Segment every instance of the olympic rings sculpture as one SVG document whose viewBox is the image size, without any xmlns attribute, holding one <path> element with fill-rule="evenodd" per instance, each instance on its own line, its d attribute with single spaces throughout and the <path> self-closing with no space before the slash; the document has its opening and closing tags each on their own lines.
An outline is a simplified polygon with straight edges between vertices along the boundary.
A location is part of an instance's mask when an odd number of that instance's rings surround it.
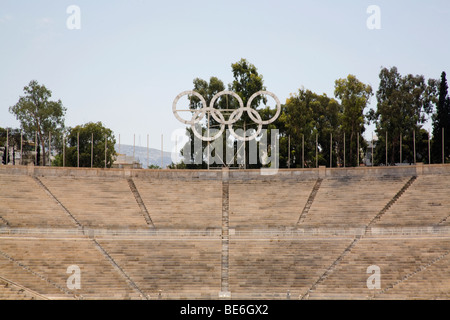
<svg viewBox="0 0 450 320">
<path fill-rule="evenodd" d="M 228 126 L 231 134 L 237 139 L 241 141 L 249 141 L 254 139 L 261 134 L 263 124 L 264 126 L 274 122 L 279 116 L 281 112 L 281 103 L 276 95 L 268 91 L 259 91 L 253 94 L 248 101 L 245 108 L 241 97 L 234 92 L 226 90 L 218 93 L 211 99 L 209 108 L 203 96 L 197 92 L 191 90 L 189 91 L 185 91 L 176 96 L 173 102 L 172 110 L 176 118 L 181 122 L 187 125 L 190 125 L 195 135 L 200 139 L 204 141 L 213 141 L 221 136 L 226 126 Z M 271 119 L 263 121 L 260 115 L 256 109 L 251 108 L 251 103 L 259 95 L 269 95 L 275 100 L 277 107 L 275 115 Z M 195 127 L 209 112 L 220 125 L 220 130 L 213 137 L 205 137 L 198 133 Z M 253 135 L 242 137 L 235 133 L 233 126 L 242 116 L 244 112 L 247 112 L 248 116 L 259 126 Z M 202 105 L 202 109 L 190 110 L 177 110 L 176 107 L 179 100 L 186 95 L 193 95 L 199 98 Z M 214 105 L 218 98 L 224 95 L 229 95 L 233 97 L 239 102 L 239 109 L 215 109 Z M 178 111 L 188 111 L 193 112 L 191 120 L 185 120 L 179 116 Z M 222 111 L 232 112 L 227 121 L 224 116 L 223 116 Z"/>
</svg>

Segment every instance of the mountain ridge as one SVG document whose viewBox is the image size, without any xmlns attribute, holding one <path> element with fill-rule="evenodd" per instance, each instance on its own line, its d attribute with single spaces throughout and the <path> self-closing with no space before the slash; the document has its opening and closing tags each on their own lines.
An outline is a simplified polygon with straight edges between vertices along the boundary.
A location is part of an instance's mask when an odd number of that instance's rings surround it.
<svg viewBox="0 0 450 320">
<path fill-rule="evenodd" d="M 161 167 L 161 150 L 153 148 L 148 148 L 148 160 L 147 157 L 147 147 L 136 146 L 124 144 L 119 145 L 115 144 L 115 149 L 118 154 L 124 154 L 128 156 L 134 157 L 137 162 L 141 163 L 142 167 L 146 168 L 150 165 L 155 165 Z M 163 151 L 163 168 L 173 163 L 172 157 L 172 153 L 170 152 Z"/>
</svg>

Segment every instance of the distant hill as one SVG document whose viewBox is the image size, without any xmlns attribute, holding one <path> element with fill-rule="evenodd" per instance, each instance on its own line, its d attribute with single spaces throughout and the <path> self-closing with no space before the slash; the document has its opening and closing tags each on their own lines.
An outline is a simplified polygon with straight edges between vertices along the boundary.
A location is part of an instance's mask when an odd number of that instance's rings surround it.
<svg viewBox="0 0 450 320">
<path fill-rule="evenodd" d="M 150 165 L 154 165 L 161 166 L 161 150 L 156 149 L 152 148 L 149 148 L 149 161 L 147 161 L 147 147 L 138 147 L 136 145 L 134 155 L 137 162 L 141 163 L 143 168 L 147 168 Z M 124 154 L 128 156 L 133 156 L 133 147 L 134 146 L 130 145 L 120 144 L 120 154 Z M 171 153 L 169 152 L 163 152 L 163 167 L 169 166 L 172 162 Z M 119 145 L 116 143 L 115 148 L 116 152 L 119 153 Z"/>
</svg>

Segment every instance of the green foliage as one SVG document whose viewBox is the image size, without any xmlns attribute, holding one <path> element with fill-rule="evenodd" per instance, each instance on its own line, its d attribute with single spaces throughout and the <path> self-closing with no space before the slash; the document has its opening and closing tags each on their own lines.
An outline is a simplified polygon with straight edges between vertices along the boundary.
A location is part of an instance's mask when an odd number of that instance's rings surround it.
<svg viewBox="0 0 450 320">
<path fill-rule="evenodd" d="M 365 121 L 364 110 L 367 106 L 372 95 L 372 87 L 361 82 L 353 75 L 349 75 L 344 79 L 339 79 L 335 81 L 335 97 L 341 100 L 342 110 L 341 110 L 339 123 L 341 130 L 341 135 L 343 140 L 345 132 L 346 148 L 346 165 L 357 166 L 359 163 L 357 156 L 355 158 L 355 150 L 357 153 L 357 139 L 365 132 Z"/>
<path fill-rule="evenodd" d="M 182 162 L 176 164 L 172 162 L 171 164 L 166 167 L 169 169 L 187 169 L 187 168 L 186 164 L 182 161 Z"/>
<path fill-rule="evenodd" d="M 440 81 L 439 85 L 439 89 L 438 100 L 435 113 L 433 116 L 433 129 L 432 136 L 433 134 L 431 153 L 432 151 L 432 159 L 433 163 L 442 163 L 442 129 L 444 129 L 444 158 L 445 156 L 444 162 L 450 161 L 449 156 L 450 158 L 450 98 L 448 95 L 448 88 L 446 76 L 446 72 L 442 72 Z"/>
<path fill-rule="evenodd" d="M 263 76 L 259 74 L 256 67 L 245 59 L 241 59 L 241 60 L 231 65 L 234 80 L 229 86 L 230 91 L 236 92 L 241 98 L 243 101 L 245 107 L 248 101 L 253 94 L 257 92 L 262 90 L 266 90 L 264 86 Z M 256 106 L 260 103 L 263 98 L 261 96 L 252 101 L 252 106 Z"/>
<path fill-rule="evenodd" d="M 91 149 L 93 146 L 93 167 L 100 168 L 105 168 L 105 137 L 106 139 L 106 167 L 110 168 L 114 161 L 116 154 L 114 147 L 116 143 L 114 135 L 111 129 L 104 127 L 101 122 L 94 123 L 91 122 L 71 128 L 69 128 L 66 142 L 68 145 L 65 149 L 65 166 L 72 167 L 78 167 L 77 142 L 79 133 L 79 167 L 91 167 Z M 56 158 L 54 165 L 59 166 L 63 166 L 61 153 L 60 156 Z"/>
<path fill-rule="evenodd" d="M 17 103 L 9 108 L 9 111 L 16 116 L 17 120 L 19 120 L 24 133 L 31 137 L 37 133 L 38 137 L 38 142 L 45 152 L 48 145 L 49 133 L 56 137 L 61 135 L 64 129 L 64 118 L 66 110 L 61 101 L 50 101 L 51 95 L 51 91 L 47 89 L 44 85 L 40 85 L 37 81 L 33 80 L 28 85 L 24 87 L 24 91 L 25 95 L 20 97 Z M 46 162 L 46 158 L 43 156 L 43 166 Z"/>
<path fill-rule="evenodd" d="M 187 128 L 186 133 L 188 141 L 181 151 L 181 153 L 184 157 L 183 165 L 180 164 L 173 164 L 168 167 L 175 169 L 176 168 L 199 169 L 206 168 L 206 163 L 199 164 L 195 164 L 194 161 L 197 157 L 203 157 L 199 154 L 195 154 L 200 150 L 195 150 L 193 142 L 194 140 L 194 134 L 191 128 Z M 204 98 L 208 107 L 213 97 L 218 93 L 225 90 L 225 87 L 222 81 L 216 77 L 211 77 L 209 82 L 200 78 L 195 78 L 193 81 L 194 86 L 193 90 L 201 94 Z M 219 123 L 211 116 L 209 117 L 204 117 L 204 119 L 197 127 L 198 132 L 204 134 L 208 125 L 209 120 L 209 129 L 219 129 Z M 193 95 L 188 97 L 190 102 L 189 109 L 196 110 L 203 108 L 200 99 Z M 225 99 L 220 99 L 215 104 L 215 108 L 222 109 L 227 107 Z M 203 153 L 207 145 L 207 142 L 202 142 L 202 151 Z M 189 156 L 184 152 L 190 145 L 191 151 Z M 184 162 L 188 163 L 184 165 Z"/>
<path fill-rule="evenodd" d="M 233 63 L 231 66 L 234 80 L 229 85 L 229 90 L 238 94 L 242 100 L 245 107 L 253 94 L 259 91 L 267 90 L 264 84 L 263 76 L 258 71 L 255 65 L 251 64 L 248 60 L 242 58 L 237 62 Z M 258 126 L 254 124 L 247 112 L 244 112 L 239 120 L 233 126 L 234 130 L 236 131 L 240 129 L 244 132 L 254 129 L 255 131 Z M 246 168 L 259 168 L 260 164 L 249 164 L 249 154 L 250 150 L 248 142 L 245 142 L 246 145 L 245 150 L 245 154 Z M 256 109 L 260 107 L 261 101 L 266 106 L 267 100 L 264 96 L 258 96 L 252 101 L 251 108 Z"/>
<path fill-rule="evenodd" d="M 211 77 L 209 82 L 200 78 L 195 78 L 193 81 L 194 86 L 193 90 L 201 94 L 204 98 L 208 107 L 210 103 L 214 95 L 226 89 L 222 81 L 216 77 Z M 191 96 L 190 101 L 191 105 L 190 106 L 191 109 L 200 109 L 202 106 L 199 99 L 195 96 Z"/>
<path fill-rule="evenodd" d="M 0 146 L 5 146 L 6 144 L 6 139 L 7 129 L 3 128 L 0 127 Z"/>
<path fill-rule="evenodd" d="M 432 106 L 436 101 L 436 80 L 431 79 L 426 81 L 423 75 L 410 75 L 402 76 L 395 66 L 390 69 L 383 68 L 379 74 L 380 82 L 379 88 L 377 92 L 377 110 L 371 109 L 368 115 L 368 119 L 376 124 L 376 131 L 380 141 L 376 149 L 384 148 L 386 131 L 388 134 L 388 164 L 394 164 L 400 160 L 400 136 L 410 139 L 413 135 L 414 130 L 419 137 L 421 127 L 426 121 L 432 110 Z M 402 159 L 410 163 L 414 156 L 408 139 L 404 144 L 402 139 Z M 385 163 L 385 154 L 378 149 L 375 154 L 375 164 Z"/>
<path fill-rule="evenodd" d="M 9 158 L 9 154 L 7 146 L 5 145 L 3 152 L 2 160 L 2 164 L 6 165 L 7 164 L 8 164 L 10 159 Z"/>
<path fill-rule="evenodd" d="M 287 100 L 282 113 L 277 124 L 285 122 L 280 128 L 285 127 L 284 134 L 286 137 L 291 136 L 291 161 L 295 155 L 295 163 L 292 167 L 316 167 L 316 134 L 319 151 L 317 160 L 318 165 L 329 165 L 330 157 L 330 146 L 333 153 L 332 163 L 335 167 L 340 159 L 337 153 L 339 142 L 339 114 L 341 107 L 335 99 L 327 97 L 327 94 L 319 95 L 309 90 L 300 89 L 296 95 L 292 95 Z M 284 145 L 280 145 L 280 154 L 287 154 L 287 150 L 283 150 Z M 333 141 L 331 141 L 331 135 L 333 135 Z M 303 146 L 304 148 L 304 160 L 303 157 Z M 280 159 L 280 163 L 285 162 Z"/>
<path fill-rule="evenodd" d="M 250 97 L 255 93 L 266 89 L 263 85 L 263 77 L 258 72 L 255 66 L 244 59 L 241 60 L 231 65 L 234 79 L 232 83 L 228 85 L 228 89 L 234 92 L 240 96 L 245 106 Z M 223 82 L 216 77 L 211 77 L 209 82 L 199 78 L 195 78 L 193 82 L 194 86 L 193 90 L 201 94 L 205 99 L 208 107 L 214 95 L 226 89 Z M 228 120 L 233 110 L 237 109 L 239 106 L 236 99 L 228 95 L 223 95 L 216 101 L 213 108 L 223 110 L 224 119 Z M 186 143 L 192 147 L 189 160 L 186 155 L 181 152 L 184 157 L 184 162 L 183 167 L 191 169 L 201 169 L 207 168 L 207 164 L 202 160 L 202 164 L 192 164 L 196 157 L 203 157 L 194 153 L 195 152 L 193 143 L 194 135 L 191 128 L 187 128 L 186 134 L 190 140 Z M 244 129 L 248 130 L 256 127 L 246 112 L 242 116 L 233 126 L 235 130 Z M 205 134 L 209 121 L 209 128 L 219 130 L 221 126 L 215 119 L 211 116 L 200 124 L 202 127 L 197 132 Z M 194 96 L 190 96 L 190 109 L 196 110 L 202 107 L 199 99 Z M 261 102 L 266 103 L 266 98 L 259 96 L 253 100 L 252 107 L 257 108 Z M 223 154 L 226 155 L 226 148 L 227 144 L 231 143 L 227 136 L 223 134 L 222 138 Z M 272 110 L 268 109 L 260 111 L 263 116 L 263 120 L 271 117 Z M 207 142 L 202 142 L 202 152 L 204 154 L 208 144 Z M 249 148 L 246 148 L 247 155 L 245 159 L 248 159 Z"/>
<path fill-rule="evenodd" d="M 7 144 L 8 146 L 10 154 L 8 160 L 6 158 L 6 153 L 4 153 L 4 159 L 3 163 L 5 164 L 11 162 L 12 164 L 16 164 L 14 155 L 16 152 L 20 152 L 21 148 L 21 139 L 23 144 L 22 149 L 24 158 L 29 157 L 30 151 L 29 143 L 28 143 L 26 135 L 22 134 L 22 140 L 21 137 L 21 130 L 16 128 L 8 128 L 8 130 L 4 128 L 0 128 L 0 147 L 6 148 Z M 8 133 L 8 139 L 6 138 Z"/>
</svg>

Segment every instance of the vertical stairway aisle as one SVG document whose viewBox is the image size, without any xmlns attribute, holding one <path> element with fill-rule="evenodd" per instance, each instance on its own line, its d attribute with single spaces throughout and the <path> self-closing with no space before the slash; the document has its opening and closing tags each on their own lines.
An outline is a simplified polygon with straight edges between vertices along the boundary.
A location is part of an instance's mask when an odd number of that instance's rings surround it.
<svg viewBox="0 0 450 320">
<path fill-rule="evenodd" d="M 304 221 L 310 209 L 318 191 L 319 191 L 321 184 L 323 180 L 322 178 L 318 178 L 316 182 L 307 201 L 303 210 L 299 218 L 297 223 L 297 227 Z"/>
<path fill-rule="evenodd" d="M 145 219 L 147 224 L 148 225 L 153 228 L 155 228 L 154 224 L 146 207 L 144 202 L 141 197 L 139 192 L 132 178 L 128 178 L 127 181 L 131 191 L 135 197 L 136 201 L 140 208 L 141 212 Z"/>
<path fill-rule="evenodd" d="M 220 298 L 231 298 L 231 293 L 229 290 L 229 168 L 223 168 L 222 171 L 222 247 L 221 270 L 221 290 L 219 294 Z"/>
</svg>

